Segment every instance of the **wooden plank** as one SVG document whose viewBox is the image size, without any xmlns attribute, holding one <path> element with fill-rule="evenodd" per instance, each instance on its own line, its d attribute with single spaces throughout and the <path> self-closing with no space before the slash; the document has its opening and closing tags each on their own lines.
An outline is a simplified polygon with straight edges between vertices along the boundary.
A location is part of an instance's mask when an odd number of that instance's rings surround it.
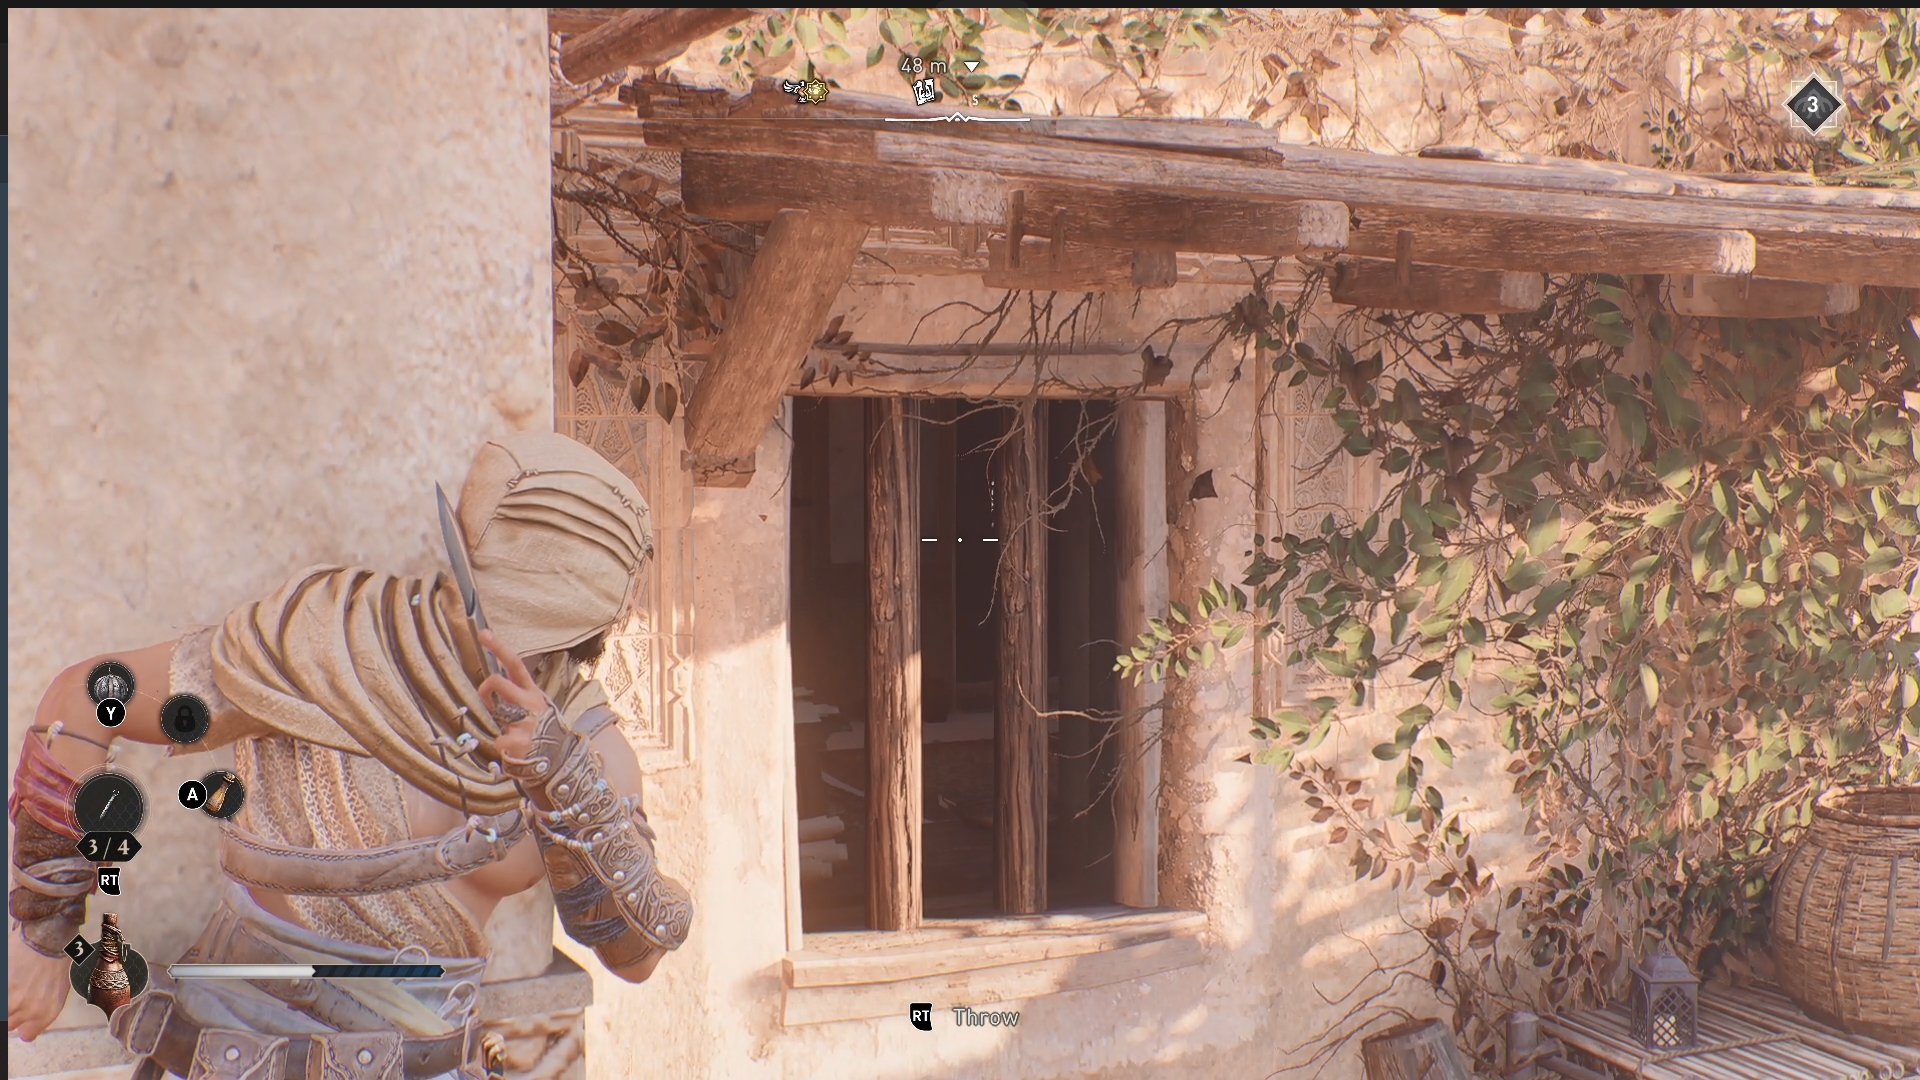
<svg viewBox="0 0 1920 1080">
<path fill-rule="evenodd" d="M 954 706 L 956 675 L 956 574 L 958 553 L 955 490 L 957 475 L 955 425 L 959 405 L 953 400 L 934 399 L 917 402 L 921 417 L 922 482 L 921 487 L 922 539 L 931 538 L 934 542 L 921 544 L 923 715 L 931 722 L 946 721 Z"/>
<path fill-rule="evenodd" d="M 1355 206 L 1401 207 L 1513 218 L 1605 222 L 1677 228 L 1765 231 L 1793 235 L 1836 234 L 1872 239 L 1920 241 L 1920 215 L 1890 209 L 1732 205 L 1713 200 L 1657 198 L 1513 188 L 1490 191 L 1487 186 L 1432 179 L 1407 179 L 1362 172 L 1336 175 L 1295 164 L 1278 169 L 1252 167 L 1236 162 L 1159 156 L 1088 147 L 1065 148 L 1028 141 L 963 139 L 937 134 L 908 135 L 883 130 L 874 135 L 877 158 L 884 165 L 950 158 L 982 171 L 1084 183 L 1112 182 L 1117 176 L 1139 186 L 1299 199 L 1337 198 Z"/>
<path fill-rule="evenodd" d="M 1087 211 L 1068 220 L 1069 243 L 1229 254 L 1283 255 L 1344 249 L 1351 254 L 1393 259 L 1401 230 L 1414 231 L 1417 261 L 1523 272 L 1751 273 L 1755 243 L 1748 233 L 1572 221 L 1513 222 L 1501 217 L 1453 212 L 1366 212 L 1358 229 L 1348 232 L 1352 217 L 1341 204 L 1158 191 L 1106 183 L 1096 190 L 1029 182 L 1021 186 L 1029 213 L 1081 205 Z M 931 228 L 956 221 L 991 226 L 1005 221 L 1008 178 L 971 170 L 895 168 L 821 159 L 688 150 L 682 155 L 683 185 L 688 211 L 710 218 L 761 221 L 791 204 L 820 206 L 867 221 Z"/>
<path fill-rule="evenodd" d="M 640 9 L 630 9 L 614 18 L 563 43 L 559 63 L 566 80 L 577 85 L 632 65 L 658 65 L 675 58 L 693 43 L 749 17 L 752 9 Z"/>
<path fill-rule="evenodd" d="M 1469 147 L 1433 147 L 1420 151 L 1419 159 L 1500 163 L 1497 170 L 1475 173 L 1433 172 L 1420 174 L 1442 179 L 1457 175 L 1500 186 L 1556 186 L 1572 190 L 1601 190 L 1697 196 L 1732 202 L 1749 202 L 1773 205 L 1881 207 L 1920 209 L 1920 192 L 1896 189 L 1812 185 L 1803 174 L 1742 174 L 1738 177 L 1668 172 L 1639 166 Z M 1329 158 L 1354 152 L 1301 147 L 1302 159 L 1323 166 L 1332 164 Z"/>
<path fill-rule="evenodd" d="M 1529 273 L 1613 273 L 1617 274 L 1750 273 L 1756 259 L 1757 242 L 1749 232 L 1561 219 L 1515 220 L 1492 215 L 1371 206 L 1356 208 L 1346 251 L 1351 256 L 1390 260 L 1398 258 L 1402 232 L 1414 234 L 1412 257 L 1416 263 Z"/>
<path fill-rule="evenodd" d="M 919 427 L 914 404 L 897 397 L 867 401 L 867 495 L 869 611 L 867 738 L 869 766 L 869 927 L 878 931 L 915 928 L 922 918 L 923 820 L 920 601 Z"/>
<path fill-rule="evenodd" d="M 1116 563 L 1119 568 L 1115 634 L 1121 651 L 1127 650 L 1148 628 L 1148 619 L 1164 610 L 1167 601 L 1166 406 L 1159 402 L 1127 401 L 1117 406 L 1117 466 Z M 1114 850 L 1115 900 L 1134 907 L 1152 907 L 1158 903 L 1158 793 L 1160 784 L 1159 683 L 1136 686 L 1129 677 L 1119 678 Z"/>
<path fill-rule="evenodd" d="M 1676 313 L 1698 317 L 1721 317 L 1747 319 L 1812 317 L 1850 313 L 1859 307 L 1859 286 L 1759 278 L 1700 275 L 1682 277 L 1664 282 L 1665 297 Z"/>
<path fill-rule="evenodd" d="M 1030 398 L 1011 406 L 1008 431 L 993 455 L 997 486 L 998 559 L 995 606 L 998 635 L 998 669 L 995 712 L 997 897 L 1000 910 L 1010 914 L 1033 914 L 1047 908 L 1047 725 L 1042 715 L 1047 709 L 1046 563 L 1045 412 Z"/>
<path fill-rule="evenodd" d="M 1496 314 L 1535 311 L 1544 301 L 1545 279 L 1542 274 L 1409 263 L 1406 284 L 1400 283 L 1397 263 L 1379 259 L 1343 258 L 1337 261 L 1332 297 L 1336 303 L 1373 308 L 1459 313 Z"/>
<path fill-rule="evenodd" d="M 1016 344 L 916 346 L 852 342 L 842 348 L 815 349 L 787 392 L 793 396 L 908 395 L 977 400 L 1031 396 L 1053 399 L 1100 397 L 1169 398 L 1211 385 L 1210 374 L 1199 369 L 1205 347 L 1180 347 L 1170 358 L 1174 367 L 1150 385 L 1140 348 L 1124 345 L 1050 346 L 1042 357 L 1031 345 Z M 863 358 L 849 359 L 847 351 L 857 351 Z M 804 385 L 799 383 L 810 371 L 814 377 Z"/>
<path fill-rule="evenodd" d="M 786 987 L 782 1023 L 791 1026 L 840 1020 L 898 1016 L 904 1001 L 931 1001 L 944 1007 L 963 1002 L 975 1007 L 999 1002 L 1024 1000 L 1051 994 L 1141 980 L 1160 973 L 1198 964 L 1205 956 L 1197 938 L 1180 936 L 1110 951 L 902 981 L 839 987 Z"/>
<path fill-rule="evenodd" d="M 740 221 L 766 221 L 783 208 L 802 206 L 823 208 L 871 223 L 936 228 L 951 224 L 1003 227 L 1008 218 L 1010 190 L 1023 190 L 1025 214 L 1050 220 L 1054 210 L 1078 210 L 1066 222 L 1067 243 L 1116 248 L 1276 256 L 1337 251 L 1345 244 L 1348 218 L 1344 205 L 1322 200 L 1253 200 L 1191 192 L 1158 191 L 1106 182 L 1096 187 L 1024 183 L 1016 187 L 1006 178 L 977 170 L 888 166 L 793 156 L 770 156 L 690 149 L 682 155 L 683 197 L 688 212 L 707 218 Z"/>
<path fill-rule="evenodd" d="M 1824 1038 L 1841 1040 L 1857 1052 L 1876 1054 L 1883 1060 L 1897 1062 L 1901 1068 L 1920 1070 L 1920 1047 L 1888 1043 L 1866 1036 L 1850 1034 L 1806 1016 L 1791 1000 L 1772 988 L 1752 986 L 1727 991 L 1720 995 L 1736 1006 L 1760 1017 L 1768 1017 L 1777 1023 L 1791 1026 L 1792 1030 L 1811 1032 Z M 1849 1053 L 1849 1060 L 1860 1060 Z"/>
<path fill-rule="evenodd" d="M 990 288 L 1041 291 L 1120 292 L 1171 287 L 1177 280 L 1177 261 L 1172 251 L 1130 251 L 1030 237 L 1022 244 L 1021 266 L 1014 267 L 1009 258 L 1009 248 L 1005 240 L 987 240 L 988 260 L 981 282 Z M 1067 220 L 1065 216 L 1055 219 L 1060 233 L 1064 236 Z"/>
<path fill-rule="evenodd" d="M 1169 913 L 1168 917 L 1141 924 L 1105 929 L 1096 928 L 1065 932 L 1034 931 L 990 937 L 969 937 L 878 949 L 864 954 L 832 954 L 809 948 L 788 957 L 785 962 L 786 985 L 793 987 L 838 986 L 900 981 L 1120 950 L 1180 936 L 1194 936 L 1205 924 L 1205 916 L 1198 913 Z"/>
<path fill-rule="evenodd" d="M 696 485 L 740 487 L 751 481 L 753 457 L 788 383 L 821 329 L 867 233 L 867 226 L 818 212 L 790 211 L 775 215 L 762 248 L 751 265 L 728 324 L 718 340 L 686 412 L 686 440 Z"/>
</svg>

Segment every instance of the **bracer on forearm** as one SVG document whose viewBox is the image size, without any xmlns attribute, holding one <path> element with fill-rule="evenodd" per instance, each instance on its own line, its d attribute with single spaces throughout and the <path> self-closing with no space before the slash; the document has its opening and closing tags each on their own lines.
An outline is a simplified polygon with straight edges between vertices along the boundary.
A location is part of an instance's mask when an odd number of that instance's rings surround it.
<svg viewBox="0 0 1920 1080">
<path fill-rule="evenodd" d="M 503 758 L 504 770 L 522 787 L 534 809 L 535 832 L 556 898 L 556 910 L 569 937 L 593 948 L 610 967 L 620 969 L 642 960 L 652 951 L 676 949 L 686 938 L 692 915 L 691 899 L 684 887 L 659 872 L 653 846 L 654 835 L 632 796 L 615 796 L 605 779 L 602 762 L 582 736 L 568 729 L 556 710 L 550 706 L 537 725 L 527 759 Z"/>
<path fill-rule="evenodd" d="M 79 855 L 74 844 L 81 834 L 70 813 L 77 779 L 55 759 L 36 735 L 30 733 L 24 741 L 7 809 L 14 828 L 8 913 L 21 922 L 21 938 L 34 950 L 50 957 L 61 955 L 64 946 L 85 922 L 86 899 L 97 883 L 93 864 Z"/>
</svg>

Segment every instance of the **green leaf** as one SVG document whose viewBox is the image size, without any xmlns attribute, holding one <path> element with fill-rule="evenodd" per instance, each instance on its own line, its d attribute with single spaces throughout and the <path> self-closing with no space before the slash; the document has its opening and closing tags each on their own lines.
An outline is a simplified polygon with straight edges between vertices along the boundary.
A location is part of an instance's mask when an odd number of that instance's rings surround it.
<svg viewBox="0 0 1920 1080">
<path fill-rule="evenodd" d="M 821 44 L 817 20 L 811 16 L 802 14 L 796 17 L 794 23 L 794 32 L 803 47 L 810 53 L 818 51 Z"/>
<path fill-rule="evenodd" d="M 1599 459 L 1605 452 L 1605 443 L 1598 429 L 1588 426 L 1582 426 L 1571 429 L 1568 434 L 1568 452 L 1577 458 L 1590 461 Z"/>
<path fill-rule="evenodd" d="M 1661 484 L 1674 491 L 1683 492 L 1693 483 L 1695 460 L 1686 450 L 1675 447 L 1661 453 L 1655 466 L 1655 473 Z"/>
<path fill-rule="evenodd" d="M 1646 525 L 1656 528 L 1669 528 L 1680 523 L 1685 514 L 1685 505 L 1678 500 L 1670 499 L 1655 506 L 1644 515 L 1643 519 Z"/>
<path fill-rule="evenodd" d="M 1437 611 L 1446 610 L 1465 596 L 1472 582 L 1474 567 L 1472 560 L 1465 557 L 1458 557 L 1448 561 L 1434 600 L 1434 606 Z"/>
<path fill-rule="evenodd" d="M 1889 588 L 1874 595 L 1871 606 L 1872 613 L 1877 620 L 1883 621 L 1905 614 L 1909 607 L 1909 599 L 1905 591 L 1897 588 Z"/>
<path fill-rule="evenodd" d="M 838 43 L 828 43 L 821 52 L 821 57 L 825 62 L 834 64 L 845 63 L 851 58 L 847 50 Z"/>
<path fill-rule="evenodd" d="M 1642 663 L 1639 667 L 1639 676 L 1642 690 L 1650 707 L 1658 703 L 1660 692 L 1660 682 L 1657 672 L 1648 664 Z"/>
<path fill-rule="evenodd" d="M 1383 761 L 1391 761 L 1399 757 L 1402 752 L 1401 748 L 1392 743 L 1383 743 L 1375 746 L 1372 750 L 1372 755 L 1376 758 Z"/>
<path fill-rule="evenodd" d="M 1526 539 L 1527 548 L 1535 558 L 1540 558 L 1560 539 L 1562 528 L 1559 503 L 1551 498 L 1542 500 L 1533 508 Z"/>
<path fill-rule="evenodd" d="M 1892 569 L 1900 564 L 1901 556 L 1898 548 L 1888 545 L 1879 548 L 1871 552 L 1860 566 L 1861 575 L 1869 577 Z"/>
<path fill-rule="evenodd" d="M 1511 592 L 1518 593 L 1534 587 L 1543 580 L 1548 569 L 1545 563 L 1529 559 L 1516 559 L 1502 578 L 1502 582 Z"/>
<path fill-rule="evenodd" d="M 866 67 L 871 68 L 879 64 L 883 58 L 886 47 L 884 43 L 876 43 L 867 51 L 866 62 Z"/>
<path fill-rule="evenodd" d="M 1761 583 L 1753 581 L 1747 581 L 1735 588 L 1733 598 L 1741 607 L 1750 609 L 1757 608 L 1766 603 L 1766 592 L 1764 587 Z"/>
<path fill-rule="evenodd" d="M 1813 554 L 1810 560 L 1811 564 L 1816 571 L 1824 576 L 1832 577 L 1837 575 L 1840 571 L 1840 563 L 1837 557 L 1829 552 L 1821 551 Z"/>
<path fill-rule="evenodd" d="M 1455 757 L 1453 749 L 1445 739 L 1435 736 L 1433 740 L 1436 758 L 1445 766 L 1451 768 L 1454 763 Z"/>
</svg>

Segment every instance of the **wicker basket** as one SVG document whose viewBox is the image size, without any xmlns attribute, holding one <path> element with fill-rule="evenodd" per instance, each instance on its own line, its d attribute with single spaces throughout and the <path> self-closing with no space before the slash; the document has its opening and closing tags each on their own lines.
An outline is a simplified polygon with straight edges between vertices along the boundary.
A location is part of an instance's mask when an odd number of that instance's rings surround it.
<svg viewBox="0 0 1920 1080">
<path fill-rule="evenodd" d="M 1856 1033 L 1900 1043 L 1920 1043 L 1920 787 L 1863 787 L 1830 791 L 1817 802 L 1808 835 L 1788 857 L 1773 881 L 1770 941 L 1781 988 L 1811 1016 Z"/>
</svg>

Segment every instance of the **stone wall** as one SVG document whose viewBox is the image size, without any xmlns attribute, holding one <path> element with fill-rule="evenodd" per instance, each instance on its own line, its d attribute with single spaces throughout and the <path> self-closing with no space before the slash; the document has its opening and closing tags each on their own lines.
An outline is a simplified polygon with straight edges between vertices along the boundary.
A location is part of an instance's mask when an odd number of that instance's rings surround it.
<svg viewBox="0 0 1920 1080">
<path fill-rule="evenodd" d="M 456 485 L 485 437 L 551 423 L 547 70 L 543 11 L 130 11 L 12 9 L 8 14 L 8 377 L 8 751 L 16 752 L 48 680 L 63 667 L 99 653 L 160 642 L 268 591 L 306 564 L 344 561 L 417 574 L 441 563 L 431 484 Z M 127 866 L 121 925 L 147 957 L 170 961 L 195 937 L 216 899 L 213 822 L 173 804 L 177 784 L 211 766 L 206 756 L 166 759 L 156 748 L 128 747 L 121 759 L 147 787 L 151 807 L 140 856 Z M 31 1048 L 9 1040 L 9 1076 L 104 1062 L 58 1058 L 52 1034 Z M 539 927 L 548 909 L 533 895 L 502 907 Z M 74 998 L 61 1025 L 97 1027 L 99 1014 Z M 546 950 L 519 948 L 512 963 L 541 972 Z"/>
</svg>

